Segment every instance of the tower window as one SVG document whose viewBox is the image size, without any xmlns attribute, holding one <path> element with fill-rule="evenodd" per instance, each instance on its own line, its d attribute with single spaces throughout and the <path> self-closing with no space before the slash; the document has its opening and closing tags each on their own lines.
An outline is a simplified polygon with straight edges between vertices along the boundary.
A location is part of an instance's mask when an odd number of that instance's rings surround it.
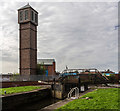
<svg viewBox="0 0 120 111">
<path fill-rule="evenodd" d="M 23 19 L 23 11 L 20 11 L 20 21 L 24 20 Z"/>
<path fill-rule="evenodd" d="M 34 21 L 34 13 L 35 12 L 31 11 L 31 20 Z"/>
<path fill-rule="evenodd" d="M 25 10 L 25 20 L 29 19 L 28 18 L 28 10 Z"/>
<path fill-rule="evenodd" d="M 35 22 L 36 24 L 38 20 L 37 15 L 35 12 Z"/>
</svg>

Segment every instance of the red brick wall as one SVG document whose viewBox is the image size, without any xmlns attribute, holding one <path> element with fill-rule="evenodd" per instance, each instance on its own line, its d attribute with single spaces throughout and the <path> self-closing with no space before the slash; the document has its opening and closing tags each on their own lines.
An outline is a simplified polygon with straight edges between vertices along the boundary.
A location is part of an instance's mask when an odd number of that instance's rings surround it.
<svg viewBox="0 0 120 111">
<path fill-rule="evenodd" d="M 30 75 L 34 74 L 32 75 L 36 74 L 37 57 L 37 29 L 35 25 L 34 25 L 30 22 L 26 23 L 24 23 L 20 24 L 20 74 L 23 75 Z"/>
<path fill-rule="evenodd" d="M 47 71 L 48 69 L 48 75 L 56 75 L 55 66 L 55 62 L 53 62 L 53 65 L 46 65 L 45 67 Z"/>
<path fill-rule="evenodd" d="M 53 62 L 53 67 L 54 73 L 56 76 L 56 66 L 55 62 Z"/>
<path fill-rule="evenodd" d="M 54 61 L 52 65 L 44 65 L 44 67 L 47 71 L 48 69 L 48 75 L 56 75 L 56 73 L 55 69 L 56 71 L 55 67 L 55 63 Z"/>
<path fill-rule="evenodd" d="M 119 80 L 120 80 L 120 74 L 115 74 L 116 79 Z"/>
<path fill-rule="evenodd" d="M 51 66 L 48 66 L 48 75 L 54 75 L 54 72 L 53 65 L 49 65 Z"/>
</svg>

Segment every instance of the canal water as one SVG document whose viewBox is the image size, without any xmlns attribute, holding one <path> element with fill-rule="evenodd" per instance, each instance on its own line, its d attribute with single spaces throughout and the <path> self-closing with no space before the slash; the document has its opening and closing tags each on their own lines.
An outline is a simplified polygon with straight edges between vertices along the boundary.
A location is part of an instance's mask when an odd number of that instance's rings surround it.
<svg viewBox="0 0 120 111">
<path fill-rule="evenodd" d="M 22 105 L 15 108 L 16 111 L 38 111 L 43 108 L 50 105 L 55 103 L 61 100 L 50 97 L 46 97 L 48 98 L 45 98 L 41 100 L 27 104 Z"/>
<path fill-rule="evenodd" d="M 16 111 L 38 111 L 43 108 L 50 105 L 55 103 L 61 101 L 61 100 L 53 98 L 54 97 L 48 96 L 50 97 L 47 97 L 41 100 L 27 104 L 22 105 L 15 108 Z M 81 90 L 81 92 L 84 92 L 84 88 L 82 85 Z"/>
<path fill-rule="evenodd" d="M 12 111 L 38 111 L 43 108 L 50 105 L 55 103 L 61 101 L 61 100 L 54 98 L 50 96 L 47 97 L 41 100 L 30 103 L 23 104 L 14 108 Z M 84 92 L 84 87 L 81 87 L 81 93 Z"/>
</svg>

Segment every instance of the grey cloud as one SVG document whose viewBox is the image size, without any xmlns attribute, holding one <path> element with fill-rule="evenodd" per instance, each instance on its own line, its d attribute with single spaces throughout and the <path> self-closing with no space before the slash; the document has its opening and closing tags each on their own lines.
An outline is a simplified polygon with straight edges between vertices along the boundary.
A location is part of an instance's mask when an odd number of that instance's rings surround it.
<svg viewBox="0 0 120 111">
<path fill-rule="evenodd" d="M 117 71 L 117 58 L 118 54 L 117 49 L 117 30 L 114 30 L 114 26 L 116 26 L 117 22 L 117 9 L 116 4 L 118 3 L 88 3 L 90 2 L 84 3 L 49 3 L 33 2 L 31 3 L 30 3 L 32 7 L 36 9 L 39 13 L 38 40 L 37 42 L 38 46 L 38 58 L 55 58 L 57 63 L 57 69 L 58 71 L 62 71 L 65 67 L 67 65 L 71 68 L 86 68 L 94 67 L 100 69 L 104 69 L 109 68 L 113 70 Z M 18 46 L 19 40 L 18 35 L 19 37 L 18 30 L 19 28 L 17 22 L 17 9 L 21 7 L 27 3 L 22 2 L 20 3 L 14 3 L 13 2 L 12 7 L 7 4 L 9 3 L 4 4 L 3 7 L 2 15 L 3 15 L 1 23 L 4 29 L 5 42 L 6 42 L 4 47 L 3 50 L 5 50 L 4 56 L 9 57 L 7 56 L 11 57 L 11 61 L 15 61 L 15 59 L 17 64 L 18 62 Z M 7 10 L 10 10 L 6 13 L 3 13 Z M 6 59 L 6 61 L 10 61 Z M 2 22 L 5 21 L 7 22 Z M 8 52 L 6 51 L 9 50 Z"/>
</svg>

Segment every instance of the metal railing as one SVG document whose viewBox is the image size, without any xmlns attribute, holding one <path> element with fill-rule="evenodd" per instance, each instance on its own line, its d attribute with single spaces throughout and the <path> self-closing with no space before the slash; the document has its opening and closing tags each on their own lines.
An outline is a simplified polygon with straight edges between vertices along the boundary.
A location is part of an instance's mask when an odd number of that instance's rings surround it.
<svg viewBox="0 0 120 111">
<path fill-rule="evenodd" d="M 72 88 L 68 94 L 68 98 L 71 98 L 72 96 L 72 94 L 75 90 L 75 98 L 76 100 L 79 96 L 79 88 L 77 87 L 73 88 Z"/>
<path fill-rule="evenodd" d="M 54 78 L 57 79 L 60 77 L 57 75 L 48 75 L 50 76 L 42 75 L 13 75 L 7 76 L 9 75 L 2 75 L 4 76 L 0 76 L 0 80 L 5 81 L 52 81 Z"/>
</svg>

